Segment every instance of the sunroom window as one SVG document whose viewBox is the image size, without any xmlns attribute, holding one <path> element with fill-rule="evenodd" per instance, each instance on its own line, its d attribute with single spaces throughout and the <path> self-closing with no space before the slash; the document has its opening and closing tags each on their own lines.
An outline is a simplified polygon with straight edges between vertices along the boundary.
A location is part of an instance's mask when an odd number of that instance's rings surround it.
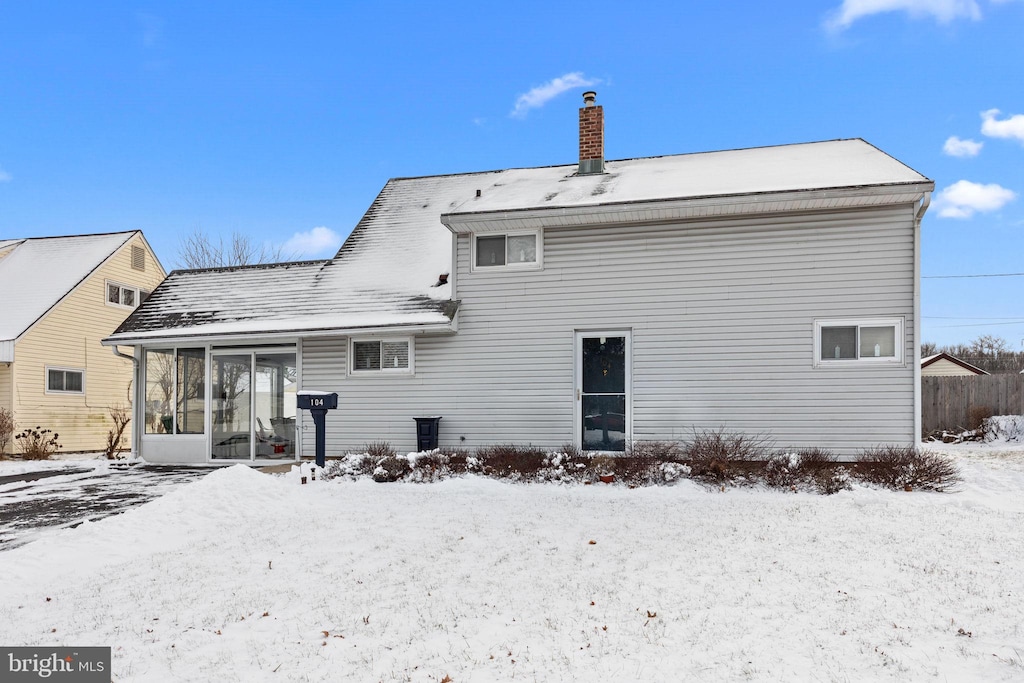
<svg viewBox="0 0 1024 683">
<path fill-rule="evenodd" d="M 538 248 L 540 235 L 536 232 L 517 234 L 479 235 L 475 237 L 474 263 L 477 268 L 508 267 L 536 267 L 539 262 Z"/>
<path fill-rule="evenodd" d="M 816 321 L 816 363 L 820 365 L 838 362 L 902 362 L 901 343 L 903 323 L 902 319 L 887 319 L 883 320 L 853 321 Z"/>
</svg>

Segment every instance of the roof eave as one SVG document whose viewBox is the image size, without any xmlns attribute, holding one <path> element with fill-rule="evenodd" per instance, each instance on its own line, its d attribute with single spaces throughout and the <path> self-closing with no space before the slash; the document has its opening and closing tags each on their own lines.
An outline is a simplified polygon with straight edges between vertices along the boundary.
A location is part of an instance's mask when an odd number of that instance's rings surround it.
<svg viewBox="0 0 1024 683">
<path fill-rule="evenodd" d="M 934 190 L 934 182 L 924 179 L 920 181 L 877 185 L 765 192 L 621 202 L 574 206 L 531 208 L 478 212 L 454 212 L 441 215 L 441 222 L 455 234 L 504 231 L 511 229 L 535 229 L 547 227 L 588 227 L 593 225 L 677 221 L 750 214 L 856 208 L 918 202 L 925 194 Z"/>
<path fill-rule="evenodd" d="M 204 333 L 198 330 L 190 334 L 183 334 L 181 330 L 176 330 L 177 334 L 171 334 L 171 329 L 165 334 L 140 336 L 120 335 L 112 335 L 100 341 L 103 346 L 159 346 L 204 343 L 247 343 L 251 340 L 262 343 L 275 341 L 294 340 L 311 337 L 337 336 L 404 335 L 453 334 L 458 330 L 455 320 L 445 323 L 413 324 L 399 324 L 387 326 L 375 326 L 327 327 L 269 332 Z"/>
</svg>

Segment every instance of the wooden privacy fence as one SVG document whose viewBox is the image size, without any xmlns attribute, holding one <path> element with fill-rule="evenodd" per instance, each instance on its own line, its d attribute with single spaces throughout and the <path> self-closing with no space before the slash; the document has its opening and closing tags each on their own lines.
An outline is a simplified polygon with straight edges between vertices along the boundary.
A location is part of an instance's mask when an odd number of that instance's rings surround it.
<svg viewBox="0 0 1024 683">
<path fill-rule="evenodd" d="M 987 408 L 991 415 L 1024 415 L 1024 375 L 1018 374 L 980 376 L 942 376 L 922 377 L 922 425 L 923 437 L 939 430 L 954 431 L 976 427 L 971 420 L 972 408 L 977 413 Z"/>
</svg>

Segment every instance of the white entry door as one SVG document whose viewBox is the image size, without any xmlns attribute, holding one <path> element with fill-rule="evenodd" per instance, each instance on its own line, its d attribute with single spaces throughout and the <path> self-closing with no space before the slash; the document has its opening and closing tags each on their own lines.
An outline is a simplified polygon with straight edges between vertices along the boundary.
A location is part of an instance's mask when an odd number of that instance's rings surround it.
<svg viewBox="0 0 1024 683">
<path fill-rule="evenodd" d="M 575 413 L 577 443 L 583 451 L 625 451 L 631 434 L 631 333 L 619 331 L 576 332 L 575 348 L 576 406 Z"/>
</svg>

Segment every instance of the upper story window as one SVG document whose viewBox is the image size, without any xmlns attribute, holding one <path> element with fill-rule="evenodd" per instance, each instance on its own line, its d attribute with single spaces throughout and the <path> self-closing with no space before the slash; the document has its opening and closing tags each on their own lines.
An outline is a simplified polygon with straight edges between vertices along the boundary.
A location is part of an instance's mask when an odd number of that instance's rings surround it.
<svg viewBox="0 0 1024 683">
<path fill-rule="evenodd" d="M 84 370 L 66 368 L 46 367 L 46 393 L 68 393 L 79 394 L 84 393 Z"/>
<path fill-rule="evenodd" d="M 500 268 L 540 268 L 542 239 L 539 230 L 525 233 L 491 234 L 474 235 L 473 239 L 474 269 Z"/>
<path fill-rule="evenodd" d="M 110 305 L 125 307 L 133 309 L 141 303 L 140 291 L 138 288 L 107 281 L 106 286 L 106 302 Z"/>
<path fill-rule="evenodd" d="M 815 320 L 815 365 L 874 363 L 903 363 L 903 318 L 892 318 L 890 319 L 844 320 Z"/>
<path fill-rule="evenodd" d="M 351 346 L 351 370 L 352 374 L 371 373 L 392 373 L 411 374 L 413 370 L 413 352 L 412 340 L 407 338 L 400 339 L 381 339 L 353 340 Z"/>
</svg>

